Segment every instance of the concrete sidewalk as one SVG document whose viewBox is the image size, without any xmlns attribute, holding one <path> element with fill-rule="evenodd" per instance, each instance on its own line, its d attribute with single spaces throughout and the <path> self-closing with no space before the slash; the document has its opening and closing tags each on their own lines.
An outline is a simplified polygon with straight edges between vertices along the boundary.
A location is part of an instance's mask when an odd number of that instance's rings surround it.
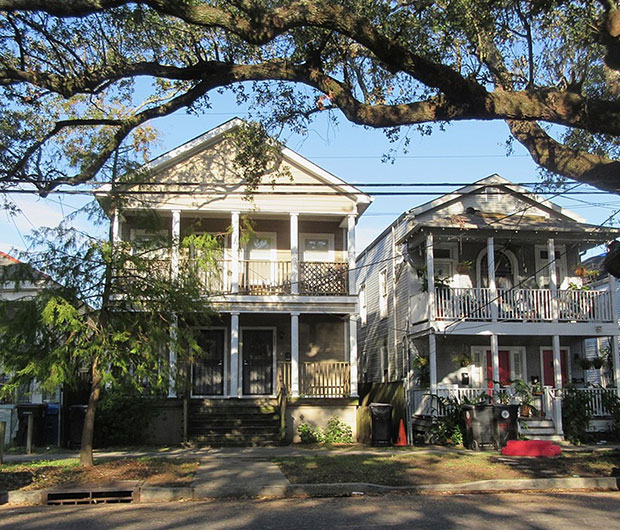
<svg viewBox="0 0 620 530">
<path fill-rule="evenodd" d="M 336 449 L 314 448 L 310 449 L 298 446 L 230 448 L 181 448 L 105 451 L 95 451 L 95 458 L 156 456 L 200 459 L 200 464 L 191 487 L 174 488 L 140 487 L 140 498 L 142 502 L 159 502 L 185 499 L 234 498 L 275 498 L 305 496 L 334 496 L 396 492 L 421 493 L 446 492 L 487 492 L 562 489 L 619 489 L 618 479 L 614 477 L 582 478 L 560 478 L 513 480 L 489 480 L 463 484 L 444 484 L 420 486 L 386 486 L 364 483 L 318 484 L 291 484 L 273 461 L 276 457 L 297 456 L 360 454 L 369 455 L 387 455 L 465 453 L 467 450 L 435 446 L 420 448 L 374 448 L 355 446 Z M 77 456 L 78 452 L 64 452 L 32 455 L 6 455 L 6 463 L 59 459 Z M 45 501 L 45 493 L 37 492 L 10 492 L 4 497 L 10 503 L 40 504 Z M 562 447 L 565 452 L 582 452 L 618 450 L 620 446 L 610 444 L 601 446 Z"/>
</svg>

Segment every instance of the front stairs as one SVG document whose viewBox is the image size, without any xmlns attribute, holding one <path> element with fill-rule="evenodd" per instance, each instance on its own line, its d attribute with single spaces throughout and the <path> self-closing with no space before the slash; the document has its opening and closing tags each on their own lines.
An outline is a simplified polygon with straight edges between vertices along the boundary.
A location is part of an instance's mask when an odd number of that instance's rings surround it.
<svg viewBox="0 0 620 530">
<path fill-rule="evenodd" d="M 553 420 L 542 417 L 519 417 L 519 433 L 523 436 L 529 439 L 542 440 L 546 440 L 556 442 L 560 442 L 564 440 L 563 435 L 556 434 Z"/>
<path fill-rule="evenodd" d="M 194 399 L 190 401 L 188 416 L 188 434 L 190 441 L 201 445 L 220 446 L 253 446 L 276 445 L 281 443 L 280 434 L 280 417 L 277 399 L 263 398 L 255 399 Z"/>
</svg>

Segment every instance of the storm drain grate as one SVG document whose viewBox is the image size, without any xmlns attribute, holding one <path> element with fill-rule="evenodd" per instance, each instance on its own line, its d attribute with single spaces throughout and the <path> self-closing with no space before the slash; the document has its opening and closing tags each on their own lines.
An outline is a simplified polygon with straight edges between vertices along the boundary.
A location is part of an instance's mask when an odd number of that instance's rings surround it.
<svg viewBox="0 0 620 530">
<path fill-rule="evenodd" d="M 73 491 L 51 492 L 47 494 L 47 505 L 83 505 L 105 503 L 130 503 L 135 501 L 134 490 L 89 490 L 87 491 Z"/>
</svg>

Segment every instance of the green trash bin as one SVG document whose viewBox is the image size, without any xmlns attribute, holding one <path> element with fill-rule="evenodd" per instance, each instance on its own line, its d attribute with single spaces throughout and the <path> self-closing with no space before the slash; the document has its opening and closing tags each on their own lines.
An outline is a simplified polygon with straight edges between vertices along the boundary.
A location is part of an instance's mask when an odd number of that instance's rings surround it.
<svg viewBox="0 0 620 530">
<path fill-rule="evenodd" d="M 465 425 L 464 440 L 464 444 L 466 448 L 476 451 L 480 450 L 485 446 L 496 446 L 494 423 L 494 410 L 492 405 L 484 404 L 464 404 L 461 408 Z"/>
</svg>

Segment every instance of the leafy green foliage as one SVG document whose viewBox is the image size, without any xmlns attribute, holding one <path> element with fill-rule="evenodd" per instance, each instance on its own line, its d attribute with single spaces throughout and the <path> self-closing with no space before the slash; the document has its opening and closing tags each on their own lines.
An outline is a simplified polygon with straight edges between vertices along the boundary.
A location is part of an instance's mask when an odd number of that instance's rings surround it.
<svg viewBox="0 0 620 530">
<path fill-rule="evenodd" d="M 353 434 L 350 426 L 335 416 L 328 420 L 326 428 L 315 427 L 304 422 L 298 426 L 298 433 L 303 444 L 310 444 L 325 443 L 329 444 L 342 443 L 353 443 Z"/>
<path fill-rule="evenodd" d="M 33 235 L 36 252 L 28 253 L 29 265 L 7 270 L 10 277 L 1 279 L 37 285 L 31 297 L 16 302 L 0 301 L 0 364 L 11 377 L 1 390 L 4 395 L 10 395 L 21 385 L 36 379 L 45 391 L 52 391 L 59 386 L 76 387 L 85 375 L 91 382 L 90 403 L 94 412 L 100 390 L 121 388 L 125 394 L 158 396 L 167 393 L 170 380 L 176 381 L 180 394 L 187 392 L 185 367 L 194 356 L 200 354 L 192 329 L 197 325 L 207 325 L 211 316 L 207 298 L 210 291 L 209 274 L 216 270 L 219 242 L 211 235 L 190 236 L 181 244 L 178 274 L 172 272 L 170 259 L 173 243 L 170 238 L 156 237 L 131 245 L 127 242 L 110 243 L 96 239 L 64 224 L 55 229 L 43 228 Z M 179 369 L 172 371 L 167 358 L 171 349 L 176 353 Z M 115 415 L 122 399 L 118 398 L 105 404 Z M 103 426 L 100 434 L 106 443 L 114 437 Z M 128 427 L 118 430 L 121 438 L 128 436 Z M 194 250 L 194 259 L 185 259 L 190 247 Z"/>
<path fill-rule="evenodd" d="M 327 427 L 324 433 L 324 442 L 329 444 L 336 443 L 353 443 L 353 434 L 350 426 L 336 417 L 333 417 L 328 420 Z"/>
<path fill-rule="evenodd" d="M 230 90 L 237 102 L 251 107 L 251 119 L 260 120 L 270 133 L 308 133 L 317 114 L 335 124 L 337 108 L 352 123 L 384 129 L 389 141 L 407 150 L 413 134 L 427 134 L 455 120 L 506 120 L 514 137 L 528 148 L 535 161 L 552 173 L 549 183 L 562 183 L 562 178 L 575 178 L 618 192 L 616 185 L 594 175 L 617 159 L 620 131 L 616 105 L 618 86 L 616 71 L 620 69 L 619 17 L 615 2 L 495 0 L 454 0 L 442 2 L 385 2 L 374 0 L 328 2 L 324 0 L 276 1 L 163 0 L 102 7 L 104 1 L 46 2 L 24 0 L 18 3 L 4 2 L 0 27 L 3 37 L 0 47 L 0 180 L 12 189 L 27 181 L 42 193 L 66 183 L 77 183 L 130 171 L 144 158 L 156 134 L 150 122 L 180 110 L 199 115 L 211 109 L 210 92 Z M 277 154 L 261 126 L 253 125 L 241 134 L 244 146 L 237 161 L 250 187 L 277 168 Z M 548 131 L 536 123 L 566 128 Z"/>
<path fill-rule="evenodd" d="M 457 398 L 434 396 L 442 410 L 444 414 L 435 418 L 430 430 L 431 438 L 435 443 L 442 445 L 461 445 L 463 442 L 463 434 L 465 427 L 461 404 Z"/>
<path fill-rule="evenodd" d="M 610 392 L 606 392 L 602 394 L 602 404 L 603 406 L 611 417 L 612 423 L 612 432 L 617 440 L 620 440 L 620 399 L 615 391 Z"/>
<path fill-rule="evenodd" d="M 588 441 L 590 437 L 587 431 L 592 415 L 588 405 L 589 401 L 589 395 L 585 392 L 571 386 L 565 388 L 562 404 L 562 418 L 564 435 L 571 443 L 580 444 Z"/>
<path fill-rule="evenodd" d="M 322 443 L 324 439 L 322 431 L 319 427 L 314 427 L 306 423 L 301 423 L 298 427 L 298 433 L 303 444 L 311 444 Z"/>
<path fill-rule="evenodd" d="M 105 447 L 117 445 L 136 445 L 148 442 L 148 427 L 156 412 L 153 398 L 131 395 L 117 391 L 109 391 L 104 393 L 98 405 L 97 416 L 95 424 L 94 443 L 96 447 Z"/>
</svg>

